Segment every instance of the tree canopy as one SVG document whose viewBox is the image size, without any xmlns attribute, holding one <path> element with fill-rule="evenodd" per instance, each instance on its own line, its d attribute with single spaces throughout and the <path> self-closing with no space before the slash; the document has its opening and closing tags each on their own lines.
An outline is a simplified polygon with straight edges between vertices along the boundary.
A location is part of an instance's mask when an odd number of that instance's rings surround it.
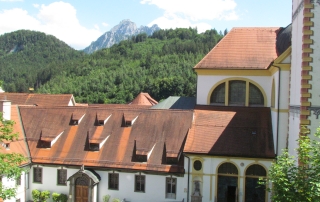
<svg viewBox="0 0 320 202">
<path fill-rule="evenodd" d="M 10 153 L 2 152 L 3 148 L 1 146 L 0 153 L 0 172 L 1 180 L 4 176 L 5 177 L 9 180 L 15 180 L 21 176 L 23 170 L 19 167 L 24 160 L 26 160 L 25 157 L 20 154 L 14 153 Z M 0 115 L 0 141 L 1 143 L 6 142 L 10 142 L 15 140 L 19 137 L 17 133 L 13 133 L 13 128 L 14 122 L 9 120 L 4 120 L 4 119 L 1 112 Z M 5 200 L 15 196 L 16 194 L 16 187 L 9 187 L 2 183 L 2 179 L 0 182 L 0 198 L 1 198 Z"/>
<path fill-rule="evenodd" d="M 197 29 L 189 28 L 178 28 L 176 29 L 160 30 L 155 32 L 150 36 L 143 34 L 136 35 L 109 48 L 100 50 L 89 55 L 74 50 L 62 43 L 42 33 L 27 31 L 23 31 L 6 35 L 3 40 L 0 36 L 0 47 L 5 51 L 0 58 L 0 79 L 4 80 L 4 90 L 8 92 L 28 92 L 29 87 L 33 87 L 37 93 L 61 94 L 70 93 L 74 95 L 77 102 L 90 103 L 126 103 L 130 101 L 141 92 L 147 92 L 158 101 L 166 98 L 170 95 L 175 96 L 195 96 L 196 88 L 196 76 L 192 69 L 214 46 L 223 36 L 214 29 L 198 34 Z M 16 44 L 28 44 L 20 46 Z"/>
<path fill-rule="evenodd" d="M 277 161 L 273 163 L 269 171 L 269 175 L 265 182 L 266 184 L 272 183 L 269 189 L 272 195 L 272 201 L 277 202 L 295 202 L 320 201 L 320 130 L 319 127 L 315 135 L 315 139 L 311 140 L 309 136 L 305 135 L 301 135 L 297 141 L 299 146 L 296 150 L 297 154 L 297 157 L 291 156 L 286 149 L 281 155 L 277 157 Z"/>
</svg>

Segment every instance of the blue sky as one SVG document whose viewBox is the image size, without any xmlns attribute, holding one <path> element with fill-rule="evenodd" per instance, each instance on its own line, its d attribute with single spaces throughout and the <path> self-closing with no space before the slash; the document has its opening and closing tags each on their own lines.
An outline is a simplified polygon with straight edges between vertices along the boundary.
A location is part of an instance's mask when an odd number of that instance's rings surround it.
<svg viewBox="0 0 320 202">
<path fill-rule="evenodd" d="M 268 26 L 277 27 L 284 27 L 291 23 L 292 4 L 292 0 L 270 0 L 266 1 L 258 0 L 90 0 L 66 0 L 62 1 L 46 0 L 0 0 L 0 35 L 21 29 L 26 29 L 40 31 L 53 35 L 65 42 L 75 49 L 82 49 L 88 46 L 93 41 L 119 23 L 122 19 L 129 19 L 134 22 L 139 26 L 144 25 L 151 26 L 155 24 L 164 29 L 179 27 L 197 27 L 199 32 L 214 28 L 219 31 L 229 30 L 233 27 L 264 27 Z"/>
</svg>

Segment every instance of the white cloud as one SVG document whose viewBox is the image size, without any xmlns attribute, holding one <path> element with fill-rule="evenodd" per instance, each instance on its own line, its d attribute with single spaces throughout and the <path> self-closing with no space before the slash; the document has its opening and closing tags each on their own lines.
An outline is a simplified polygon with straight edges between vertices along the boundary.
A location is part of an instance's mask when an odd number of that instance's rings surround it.
<svg viewBox="0 0 320 202">
<path fill-rule="evenodd" d="M 163 10 L 164 10 L 164 15 L 156 19 L 148 25 L 157 24 L 162 28 L 188 27 L 198 27 L 199 32 L 212 28 L 209 24 L 199 21 L 212 20 L 237 20 L 239 17 L 235 11 L 237 5 L 234 0 L 196 0 L 198 1 L 190 0 L 141 0 L 140 3 L 145 4 L 154 5 Z"/>
<path fill-rule="evenodd" d="M 38 8 L 41 6 L 38 4 L 33 4 L 33 7 Z"/>
<path fill-rule="evenodd" d="M 41 31 L 55 36 L 61 40 L 65 42 L 71 46 L 77 49 L 82 49 L 89 45 L 93 41 L 103 34 L 99 30 L 95 29 L 90 29 L 86 28 L 80 24 L 76 16 L 76 10 L 70 3 L 59 2 L 55 2 L 48 5 L 44 5 L 38 6 L 39 11 L 36 17 L 32 17 L 26 10 L 18 9 L 5 10 L 2 12 L 0 12 L 0 34 L 17 30 L 22 29 L 27 29 Z M 37 8 L 36 4 L 33 6 Z"/>
<path fill-rule="evenodd" d="M 101 24 L 106 27 L 110 25 L 104 22 Z"/>
</svg>

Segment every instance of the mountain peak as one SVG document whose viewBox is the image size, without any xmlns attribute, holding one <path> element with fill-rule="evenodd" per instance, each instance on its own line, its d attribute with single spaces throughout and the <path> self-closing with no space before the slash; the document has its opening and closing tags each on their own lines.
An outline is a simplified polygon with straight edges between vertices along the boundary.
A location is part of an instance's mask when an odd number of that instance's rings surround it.
<svg viewBox="0 0 320 202">
<path fill-rule="evenodd" d="M 160 29 L 156 24 L 151 27 L 145 26 L 141 26 L 137 28 L 136 24 L 129 19 L 123 19 L 119 24 L 115 26 L 109 31 L 105 33 L 101 36 L 95 41 L 91 43 L 88 47 L 84 49 L 84 52 L 88 53 L 92 53 L 96 51 L 104 48 L 108 48 L 115 44 L 119 43 L 120 41 L 125 40 L 132 36 L 142 33 L 146 33 L 147 35 L 151 35 L 155 31 L 159 30 Z"/>
</svg>

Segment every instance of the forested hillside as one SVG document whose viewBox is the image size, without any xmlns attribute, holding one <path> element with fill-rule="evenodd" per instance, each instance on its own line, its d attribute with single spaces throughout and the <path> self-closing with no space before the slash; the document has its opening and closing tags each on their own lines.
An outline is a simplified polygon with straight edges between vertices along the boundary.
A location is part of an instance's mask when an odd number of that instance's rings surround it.
<svg viewBox="0 0 320 202">
<path fill-rule="evenodd" d="M 32 83 L 28 83 L 40 93 L 73 93 L 77 102 L 98 103 L 125 103 L 132 100 L 139 92 L 147 92 L 158 101 L 166 98 L 171 95 L 184 96 L 195 96 L 196 77 L 192 67 L 223 37 L 214 30 L 209 30 L 202 34 L 198 34 L 196 29 L 187 29 L 179 28 L 174 30 L 159 30 L 149 37 L 145 34 L 140 34 L 109 48 L 98 51 L 90 55 L 77 54 L 71 49 L 69 55 L 56 61 L 48 59 L 43 68 L 38 65 L 35 69 L 39 69 L 37 75 L 33 75 L 35 70 L 29 71 L 28 76 L 37 79 Z M 17 89 L 12 89 L 7 83 L 8 81 L 1 76 L 0 78 L 6 82 L 5 91 L 21 91 Z M 9 58 L 10 54 L 6 53 L 0 57 L 0 71 L 2 71 L 3 57 Z M 22 63 L 18 64 L 10 64 L 12 69 L 16 65 L 24 66 Z M 46 51 L 50 54 L 47 58 L 51 58 L 52 52 Z"/>
<path fill-rule="evenodd" d="M 50 80 L 47 73 L 56 71 L 56 67 L 71 59 L 76 59 L 82 57 L 84 54 L 73 49 L 63 42 L 57 39 L 56 37 L 39 32 L 24 30 L 20 30 L 0 36 L 0 80 L 4 80 L 4 89 L 9 92 L 28 92 L 29 87 L 38 87 L 43 82 Z"/>
</svg>

